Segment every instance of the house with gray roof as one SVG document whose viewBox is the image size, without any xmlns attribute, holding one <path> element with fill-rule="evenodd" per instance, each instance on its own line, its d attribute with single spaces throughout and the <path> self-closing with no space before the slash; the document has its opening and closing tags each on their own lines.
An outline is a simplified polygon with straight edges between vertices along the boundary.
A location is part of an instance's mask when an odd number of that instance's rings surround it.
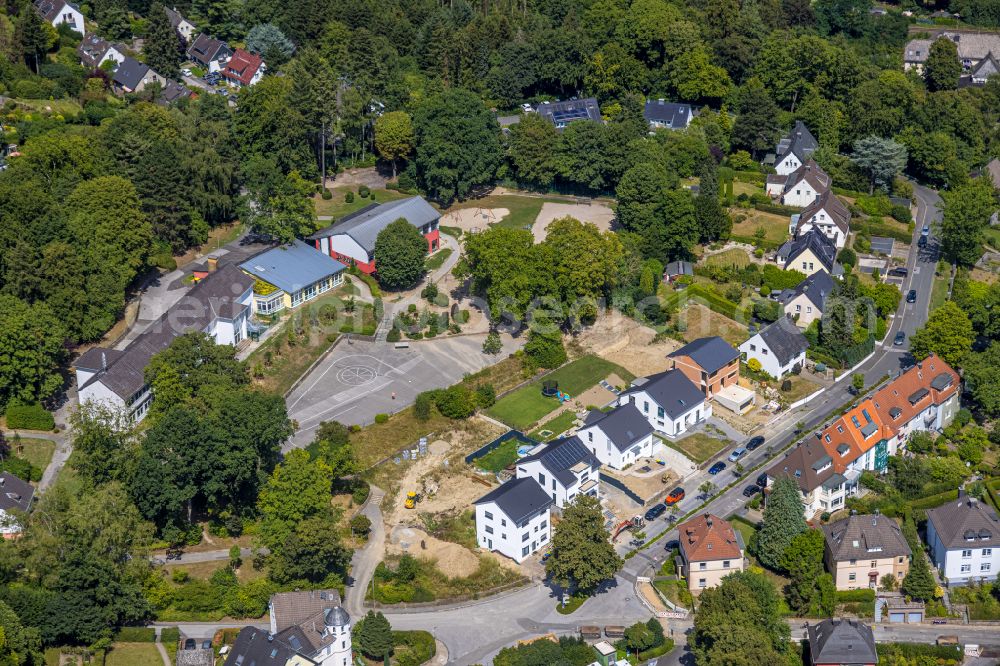
<svg viewBox="0 0 1000 666">
<path fill-rule="evenodd" d="M 836 262 L 837 248 L 830 239 L 818 230 L 814 229 L 798 237 L 783 244 L 776 252 L 775 261 L 786 270 L 796 270 L 808 276 L 818 271 L 824 270 L 833 277 L 839 277 L 843 275 L 843 267 Z"/>
<path fill-rule="evenodd" d="M 428 253 L 436 253 L 440 246 L 439 222 L 441 214 L 422 197 L 416 196 L 391 202 L 372 204 L 342 218 L 333 224 L 307 237 L 317 250 L 346 264 L 353 265 L 366 274 L 377 273 L 374 257 L 375 243 L 380 232 L 396 220 L 403 219 L 418 229 L 428 242 Z"/>
<path fill-rule="evenodd" d="M 807 636 L 810 654 L 810 663 L 814 666 L 876 666 L 878 659 L 876 645 L 871 627 L 854 619 L 827 619 L 815 624 L 807 625 Z"/>
<path fill-rule="evenodd" d="M 656 432 L 672 438 L 679 436 L 712 416 L 712 407 L 701 390 L 679 369 L 670 370 L 645 377 L 636 378 L 628 390 L 619 395 L 619 405 L 632 404 L 646 421 Z"/>
<path fill-rule="evenodd" d="M 801 370 L 805 364 L 805 357 L 809 344 L 804 335 L 791 319 L 783 315 L 777 320 L 761 330 L 740 345 L 739 350 L 748 363 L 754 358 L 759 362 L 762 370 L 773 377 L 779 379 L 794 371 L 797 366 Z"/>
<path fill-rule="evenodd" d="M 516 464 L 516 478 L 534 478 L 541 488 L 550 495 L 558 508 L 562 508 L 578 495 L 583 494 L 599 497 L 599 470 L 602 463 L 577 436 L 570 436 L 550 443 L 537 452 L 518 460 Z"/>
<path fill-rule="evenodd" d="M 203 32 L 197 35 L 188 48 L 186 54 L 189 59 L 210 72 L 220 72 L 225 65 L 233 55 L 233 50 L 223 41 L 212 37 Z"/>
<path fill-rule="evenodd" d="M 959 31 L 942 30 L 937 32 L 933 32 L 929 37 L 912 39 L 904 46 L 904 70 L 914 69 L 919 73 L 923 73 L 923 67 L 928 57 L 931 45 L 938 39 L 949 39 L 954 42 L 958 52 L 958 57 L 965 71 L 975 70 L 982 61 L 992 54 L 1000 53 L 1000 34 L 991 32 Z"/>
<path fill-rule="evenodd" d="M 175 8 L 166 7 L 165 9 L 171 25 L 184 41 L 185 45 L 189 43 L 197 29 L 195 25 L 189 21 Z"/>
<path fill-rule="evenodd" d="M 710 336 L 697 339 L 681 347 L 668 355 L 674 369 L 679 369 L 710 401 L 719 392 L 728 387 L 735 386 L 739 378 L 739 352 L 719 336 Z"/>
<path fill-rule="evenodd" d="M 663 128 L 674 130 L 687 128 L 696 113 L 691 104 L 669 102 L 661 98 L 654 100 L 647 100 L 644 109 L 644 117 L 652 130 Z"/>
<path fill-rule="evenodd" d="M 498 552 L 520 563 L 549 544 L 551 521 L 551 507 L 556 503 L 541 487 L 535 479 L 522 477 L 510 480 L 491 491 L 474 502 L 478 546 L 487 550 Z"/>
<path fill-rule="evenodd" d="M 157 99 L 157 104 L 167 106 L 183 99 L 190 99 L 192 96 L 192 91 L 182 84 L 175 81 L 167 81 L 166 85 L 162 89 Z"/>
<path fill-rule="evenodd" d="M 622 469 L 641 458 L 650 457 L 659 451 L 660 442 L 653 437 L 653 427 L 634 404 L 625 402 L 608 411 L 592 410 L 585 417 L 584 424 L 578 431 L 576 435 L 582 443 L 601 463 L 615 469 Z"/>
<path fill-rule="evenodd" d="M 933 562 L 948 585 L 964 585 L 981 581 L 995 581 L 1000 567 L 1000 519 L 994 509 L 986 503 L 961 492 L 959 498 L 936 508 L 927 511 L 927 539 Z"/>
<path fill-rule="evenodd" d="M 554 125 L 560 131 L 573 122 L 580 121 L 587 121 L 603 123 L 598 102 L 594 97 L 551 102 L 547 101 L 537 105 L 535 111 Z"/>
<path fill-rule="evenodd" d="M 824 561 L 838 590 L 877 588 L 884 577 L 889 576 L 900 584 L 909 570 L 911 550 L 895 519 L 877 513 L 869 515 L 858 515 L 853 513 L 848 517 L 823 526 L 825 540 Z"/>
<path fill-rule="evenodd" d="M 34 494 L 34 486 L 9 472 L 0 472 L 0 535 L 6 538 L 19 534 L 22 528 L 17 514 L 27 514 L 30 510 Z"/>
<path fill-rule="evenodd" d="M 829 273 L 824 270 L 820 270 L 815 272 L 794 288 L 783 290 L 776 299 L 782 306 L 786 315 L 791 318 L 799 328 L 805 329 L 815 320 L 821 318 L 824 312 L 827 298 L 833 293 L 834 283 Z"/>
<path fill-rule="evenodd" d="M 81 34 L 85 34 L 85 26 L 84 17 L 79 7 L 75 4 L 61 0 L 35 0 L 34 5 L 36 12 L 40 15 L 52 26 L 58 28 L 59 25 L 66 24 L 73 30 Z"/>
<path fill-rule="evenodd" d="M 133 58 L 127 56 L 117 64 L 112 76 L 112 86 L 115 91 L 120 94 L 141 92 L 153 84 L 166 85 L 167 80 L 158 74 L 151 68 Z"/>
<path fill-rule="evenodd" d="M 77 53 L 83 66 L 92 69 L 97 68 L 106 61 L 110 60 L 117 64 L 124 60 L 127 54 L 126 47 L 118 43 L 113 44 L 92 33 L 84 37 L 77 49 Z"/>
<path fill-rule="evenodd" d="M 342 284 L 346 265 L 316 250 L 308 244 L 296 239 L 285 245 L 273 248 L 253 256 L 240 264 L 239 268 L 255 279 L 253 300 L 254 312 L 258 314 L 271 315 L 285 309 L 295 308 Z"/>
<path fill-rule="evenodd" d="M 247 337 L 254 280 L 235 266 L 227 264 L 203 278 L 184 296 L 123 349 L 93 347 L 73 362 L 80 403 L 100 402 L 126 412 L 135 422 L 143 418 L 153 397 L 144 376 L 144 370 L 152 356 L 166 349 L 177 336 L 190 331 L 206 333 L 218 344 L 240 345 Z"/>
<path fill-rule="evenodd" d="M 850 229 L 851 213 L 847 206 L 835 195 L 831 189 L 826 189 L 800 213 L 791 216 L 790 233 L 794 238 L 815 229 L 819 231 L 829 238 L 838 249 L 843 248 Z"/>
<path fill-rule="evenodd" d="M 805 124 L 800 121 L 796 120 L 792 129 L 778 143 L 776 147 L 774 162 L 776 173 L 783 176 L 791 174 L 809 161 L 812 155 L 818 147 L 818 142 Z"/>
<path fill-rule="evenodd" d="M 784 205 L 804 208 L 810 205 L 820 195 L 831 187 L 832 181 L 829 175 L 813 160 L 809 159 L 801 166 L 789 174 L 772 174 L 767 176 L 765 180 L 765 189 L 768 195 L 779 200 Z"/>
</svg>

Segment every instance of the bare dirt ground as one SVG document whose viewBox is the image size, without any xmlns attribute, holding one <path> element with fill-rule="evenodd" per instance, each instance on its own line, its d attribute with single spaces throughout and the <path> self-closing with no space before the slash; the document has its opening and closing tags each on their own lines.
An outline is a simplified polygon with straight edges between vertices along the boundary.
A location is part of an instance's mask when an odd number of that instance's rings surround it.
<svg viewBox="0 0 1000 666">
<path fill-rule="evenodd" d="M 440 220 L 440 225 L 462 228 L 463 232 L 474 233 L 480 232 L 505 218 L 509 213 L 508 208 L 473 208 L 461 208 L 443 215 Z"/>
<path fill-rule="evenodd" d="M 569 216 L 581 221 L 592 223 L 603 231 L 610 230 L 615 213 L 606 205 L 602 203 L 578 204 L 568 204 L 545 202 L 532 228 L 536 244 L 545 239 L 547 226 L 554 220 Z"/>
<path fill-rule="evenodd" d="M 610 312 L 608 316 L 599 318 L 595 324 L 577 336 L 576 341 L 586 352 L 594 353 L 625 368 L 637 376 L 644 376 L 667 370 L 670 366 L 666 356 L 681 346 L 679 342 L 669 339 L 652 344 L 655 334 L 653 329 L 639 324 L 634 320 Z"/>
<path fill-rule="evenodd" d="M 644 582 L 638 584 L 639 591 L 642 596 L 655 610 L 662 611 L 668 610 L 667 608 L 656 592 L 651 583 Z"/>
<path fill-rule="evenodd" d="M 350 169 L 336 175 L 336 177 L 327 181 L 332 180 L 332 186 L 351 186 L 366 185 L 371 188 L 384 189 L 388 179 L 387 177 L 382 175 L 373 167 L 366 168 Z"/>
<path fill-rule="evenodd" d="M 408 553 L 415 557 L 436 560 L 437 568 L 450 578 L 466 577 L 474 573 L 479 568 L 479 557 L 467 548 L 457 544 L 436 539 L 419 528 L 397 526 L 390 535 L 390 541 L 386 551 L 391 554 Z"/>
<path fill-rule="evenodd" d="M 736 346 L 747 339 L 747 327 L 698 303 L 689 303 L 687 307 L 679 313 L 680 320 L 686 323 L 685 339 L 689 341 L 708 336 L 721 336 L 732 345 Z"/>
<path fill-rule="evenodd" d="M 587 390 L 575 398 L 575 402 L 580 404 L 585 408 L 589 406 L 602 407 L 612 402 L 616 397 L 614 393 L 604 388 L 598 384 Z M 616 375 L 612 375 L 607 378 L 608 382 L 614 386 L 619 386 L 625 382 Z"/>
</svg>

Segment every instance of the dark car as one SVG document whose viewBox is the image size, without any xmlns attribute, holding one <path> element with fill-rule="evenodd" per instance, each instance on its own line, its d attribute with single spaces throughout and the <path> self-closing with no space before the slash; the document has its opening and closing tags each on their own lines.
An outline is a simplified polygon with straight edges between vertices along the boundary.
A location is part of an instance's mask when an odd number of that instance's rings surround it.
<svg viewBox="0 0 1000 666">
<path fill-rule="evenodd" d="M 196 649 L 196 641 L 192 638 L 187 638 L 184 643 L 184 650 L 192 650 Z"/>
<path fill-rule="evenodd" d="M 766 472 L 759 475 L 756 480 L 756 485 L 761 488 L 766 487 L 767 483 L 767 479 L 768 477 Z"/>
<path fill-rule="evenodd" d="M 900 346 L 904 344 L 906 335 L 905 336 L 905 332 L 900 331 L 896 335 L 894 339 L 894 346 Z"/>
<path fill-rule="evenodd" d="M 670 505 L 675 504 L 680 501 L 685 497 L 685 490 L 681 487 L 677 487 L 668 494 L 665 501 L 666 505 Z"/>
<path fill-rule="evenodd" d="M 907 293 L 906 300 L 907 303 L 915 303 L 917 299 L 917 293 L 915 289 L 912 289 Z"/>
<path fill-rule="evenodd" d="M 765 438 L 762 436 L 755 436 L 746 443 L 745 447 L 748 451 L 752 451 L 761 446 L 765 442 Z"/>
<path fill-rule="evenodd" d="M 672 551 L 678 549 L 680 544 L 677 539 L 667 541 L 664 545 L 664 549 L 667 551 Z"/>
<path fill-rule="evenodd" d="M 761 492 L 761 488 L 756 485 L 750 485 L 745 488 L 742 493 L 744 497 L 751 497 L 757 493 Z"/>
<path fill-rule="evenodd" d="M 656 519 L 663 514 L 666 510 L 666 505 L 662 503 L 658 503 L 652 507 L 645 513 L 644 517 L 647 522 L 650 522 Z"/>
<path fill-rule="evenodd" d="M 713 475 L 717 474 L 726 468 L 726 463 L 719 461 L 714 464 L 708 469 L 708 473 Z"/>
<path fill-rule="evenodd" d="M 921 236 L 918 241 L 918 247 L 925 247 L 927 244 L 927 237 L 925 236 Z"/>
<path fill-rule="evenodd" d="M 908 274 L 908 269 L 904 267 L 894 267 L 887 273 L 891 276 L 902 277 L 906 277 Z"/>
</svg>

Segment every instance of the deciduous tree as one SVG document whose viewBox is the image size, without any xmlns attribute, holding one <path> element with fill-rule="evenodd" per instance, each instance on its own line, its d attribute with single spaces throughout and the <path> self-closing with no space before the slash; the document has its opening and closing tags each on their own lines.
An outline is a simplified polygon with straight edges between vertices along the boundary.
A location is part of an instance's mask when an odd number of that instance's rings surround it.
<svg viewBox="0 0 1000 666">
<path fill-rule="evenodd" d="M 563 519 L 556 528 L 552 540 L 552 555 L 545 564 L 547 574 L 564 586 L 585 593 L 592 592 L 603 582 L 612 578 L 623 563 L 610 542 L 610 537 L 604 525 L 600 506 L 595 498 L 585 495 L 578 495 L 576 499 L 564 509 Z"/>
<path fill-rule="evenodd" d="M 942 247 L 945 257 L 961 265 L 971 266 L 982 256 L 983 231 L 988 225 L 991 214 L 996 210 L 996 195 L 992 184 L 986 179 L 979 178 L 971 181 L 964 185 L 942 193 L 944 208 L 942 223 Z"/>
<path fill-rule="evenodd" d="M 44 303 L 29 304 L 14 297 L 0 295 L 0 321 L 4 322 L 0 328 L 0 406 L 5 406 L 12 400 L 18 400 L 29 404 L 52 398 L 63 384 L 59 369 L 66 357 L 64 343 L 66 339 L 65 329 Z"/>
<path fill-rule="evenodd" d="M 377 275 L 380 283 L 385 289 L 395 290 L 411 287 L 417 283 L 425 272 L 424 264 L 428 249 L 428 243 L 419 230 L 402 217 L 390 224 L 380 231 L 376 239 L 374 253 Z"/>
<path fill-rule="evenodd" d="M 854 152 L 851 159 L 855 164 L 870 175 L 870 193 L 877 187 L 887 190 L 891 185 L 895 176 L 905 168 L 907 160 L 906 146 L 889 139 L 872 135 L 854 142 Z"/>
<path fill-rule="evenodd" d="M 375 143 L 376 149 L 384 159 L 389 160 L 392 166 L 392 178 L 396 177 L 398 160 L 406 160 L 414 150 L 415 140 L 413 125 L 410 115 L 404 111 L 394 111 L 383 114 L 375 122 Z"/>
<path fill-rule="evenodd" d="M 967 315 L 952 300 L 947 302 L 932 312 L 927 321 L 911 338 L 911 352 L 917 360 L 921 360 L 934 353 L 953 366 L 961 365 L 976 336 Z"/>
<path fill-rule="evenodd" d="M 163 5 L 155 1 L 150 7 L 148 18 L 149 22 L 149 27 L 143 47 L 146 63 L 156 72 L 167 79 L 176 79 L 179 75 L 179 67 L 183 59 L 183 43 L 179 34 L 172 25 Z"/>
<path fill-rule="evenodd" d="M 954 90 L 957 86 L 962 72 L 962 64 L 959 58 L 956 43 L 948 38 L 939 38 L 934 40 L 930 47 L 924 67 L 924 78 L 930 91 Z"/>
</svg>

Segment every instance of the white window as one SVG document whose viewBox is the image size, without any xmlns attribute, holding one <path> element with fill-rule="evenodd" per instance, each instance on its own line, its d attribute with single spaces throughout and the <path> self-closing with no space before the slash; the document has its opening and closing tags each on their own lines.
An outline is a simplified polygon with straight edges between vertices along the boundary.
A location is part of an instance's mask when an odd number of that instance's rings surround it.
<svg viewBox="0 0 1000 666">
<path fill-rule="evenodd" d="M 992 549 L 990 548 L 986 548 L 982 549 L 981 555 L 985 557 L 991 557 L 992 553 Z"/>
<path fill-rule="evenodd" d="M 855 581 L 856 579 L 856 573 L 849 573 L 849 581 Z"/>
<path fill-rule="evenodd" d="M 762 347 L 761 351 L 764 356 L 768 355 L 768 349 L 763 347 Z"/>
<path fill-rule="evenodd" d="M 485 532 L 488 534 L 493 534 L 494 532 L 492 527 L 488 525 L 487 524 L 484 528 Z"/>
<path fill-rule="evenodd" d="M 802 308 L 801 305 L 797 304 L 795 307 L 795 311 L 798 313 L 801 312 Z"/>
<path fill-rule="evenodd" d="M 699 588 L 703 588 L 707 587 L 707 583 L 705 578 L 700 578 L 698 584 Z"/>
<path fill-rule="evenodd" d="M 527 556 L 529 552 L 529 548 L 527 547 L 523 547 L 522 550 L 522 556 L 525 557 Z"/>
<path fill-rule="evenodd" d="M 811 306 L 807 306 L 807 313 L 812 313 L 813 309 Z"/>
<path fill-rule="evenodd" d="M 700 563 L 699 564 L 699 570 L 706 570 L 707 568 L 707 564 L 708 563 L 702 562 Z"/>
<path fill-rule="evenodd" d="M 971 558 L 972 556 L 972 550 L 970 549 L 966 549 L 962 551 L 962 558 Z"/>
<path fill-rule="evenodd" d="M 981 572 L 989 572 L 991 569 L 991 564 L 989 563 L 982 563 L 980 569 Z"/>
<path fill-rule="evenodd" d="M 754 344 L 750 344 L 750 350 L 752 351 L 756 351 L 756 347 Z"/>
<path fill-rule="evenodd" d="M 961 567 L 960 571 L 963 573 L 967 573 L 971 572 L 971 564 L 962 564 Z"/>
<path fill-rule="evenodd" d="M 522 535 L 522 542 L 527 542 L 530 537 L 530 532 L 527 532 Z"/>
<path fill-rule="evenodd" d="M 724 562 L 723 560 L 723 567 L 726 568 L 730 568 L 730 562 L 729 560 L 725 560 Z"/>
</svg>

